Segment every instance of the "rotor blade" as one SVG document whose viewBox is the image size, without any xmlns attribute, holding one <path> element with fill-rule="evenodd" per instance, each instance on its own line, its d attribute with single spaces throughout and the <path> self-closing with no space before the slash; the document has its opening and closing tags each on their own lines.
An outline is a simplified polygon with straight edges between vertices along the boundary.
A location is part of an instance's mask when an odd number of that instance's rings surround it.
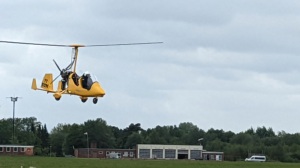
<svg viewBox="0 0 300 168">
<path fill-rule="evenodd" d="M 0 41 L 0 43 L 7 43 L 18 44 L 29 45 L 33 45 L 48 46 L 63 47 L 72 47 L 70 45 L 66 45 L 54 44 L 38 43 L 24 42 L 10 41 Z"/>
<path fill-rule="evenodd" d="M 133 43 L 128 43 L 106 44 L 101 44 L 97 45 L 99 44 L 93 45 L 83 45 L 77 44 L 67 45 L 55 44 L 39 43 L 25 42 L 9 41 L 1 41 L 0 39 L 0 43 L 9 43 L 14 44 L 31 45 L 47 46 L 64 47 L 94 47 L 109 46 L 113 46 L 130 45 L 141 45 L 156 44 L 160 44 L 164 42 L 149 42 Z"/>
<path fill-rule="evenodd" d="M 144 42 L 142 43 L 127 43 L 113 44 L 104 44 L 100 45 L 102 44 L 98 45 L 97 44 L 95 45 L 85 45 L 85 47 L 94 47 L 101 46 L 99 47 L 104 46 L 115 46 L 130 45 L 141 45 L 156 44 L 160 44 L 164 42 Z"/>
<path fill-rule="evenodd" d="M 62 71 L 55 60 L 53 58 L 53 60 L 55 64 L 59 70 L 61 73 Z"/>
</svg>

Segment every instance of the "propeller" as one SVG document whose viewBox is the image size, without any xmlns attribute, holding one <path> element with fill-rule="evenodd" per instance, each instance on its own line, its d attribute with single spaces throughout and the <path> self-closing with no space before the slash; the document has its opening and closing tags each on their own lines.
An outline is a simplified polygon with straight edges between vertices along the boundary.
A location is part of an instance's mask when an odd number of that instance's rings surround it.
<svg viewBox="0 0 300 168">
<path fill-rule="evenodd" d="M 67 71 L 71 69 L 74 63 L 74 59 L 66 68 L 62 69 L 61 69 L 55 60 L 53 58 L 53 61 L 60 72 L 60 74 L 56 77 L 54 79 L 52 82 L 52 83 L 56 80 L 58 80 L 56 79 L 60 76 L 64 79 L 66 76 L 67 78 Z"/>
</svg>

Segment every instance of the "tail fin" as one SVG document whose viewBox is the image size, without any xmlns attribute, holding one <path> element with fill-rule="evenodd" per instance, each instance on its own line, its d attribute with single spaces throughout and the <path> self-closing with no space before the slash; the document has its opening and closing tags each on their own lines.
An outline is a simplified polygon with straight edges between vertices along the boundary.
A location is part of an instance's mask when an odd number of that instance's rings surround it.
<svg viewBox="0 0 300 168">
<path fill-rule="evenodd" d="M 45 74 L 45 75 L 42 82 L 41 87 L 43 90 L 49 91 L 53 91 L 53 78 L 52 74 Z"/>
<path fill-rule="evenodd" d="M 62 86 L 62 81 L 60 81 L 59 80 L 58 85 L 57 91 L 61 92 L 63 87 Z"/>
</svg>

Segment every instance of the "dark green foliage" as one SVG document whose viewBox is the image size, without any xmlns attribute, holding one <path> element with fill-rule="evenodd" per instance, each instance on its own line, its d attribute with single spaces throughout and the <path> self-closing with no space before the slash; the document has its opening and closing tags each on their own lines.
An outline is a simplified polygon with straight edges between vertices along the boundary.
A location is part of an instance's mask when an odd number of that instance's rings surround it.
<svg viewBox="0 0 300 168">
<path fill-rule="evenodd" d="M 205 150 L 212 151 L 221 151 L 225 153 L 225 160 L 232 161 L 236 161 L 243 160 L 253 154 L 265 154 L 268 160 L 287 162 L 300 162 L 300 133 L 290 134 L 282 131 L 275 134 L 272 128 L 260 127 L 256 129 L 250 128 L 244 132 L 236 133 L 212 128 L 206 131 L 206 132 L 190 122 L 186 122 L 171 126 L 158 126 L 144 130 L 139 123 L 131 123 L 128 127 L 121 129 L 114 126 L 110 126 L 102 119 L 89 120 L 81 124 L 59 124 L 51 130 L 51 133 L 49 134 L 46 126 L 37 121 L 33 116 L 29 118 L 16 118 L 15 123 L 15 140 L 14 144 L 31 145 L 35 145 L 35 154 L 40 155 L 49 156 L 51 151 L 51 156 L 56 156 L 73 155 L 75 148 L 97 147 L 98 148 L 135 148 L 137 144 L 145 143 L 152 144 L 198 145 L 203 145 Z M 0 144 L 12 144 L 12 119 L 2 119 L 0 122 Z M 197 140 L 203 138 L 201 142 Z"/>
</svg>

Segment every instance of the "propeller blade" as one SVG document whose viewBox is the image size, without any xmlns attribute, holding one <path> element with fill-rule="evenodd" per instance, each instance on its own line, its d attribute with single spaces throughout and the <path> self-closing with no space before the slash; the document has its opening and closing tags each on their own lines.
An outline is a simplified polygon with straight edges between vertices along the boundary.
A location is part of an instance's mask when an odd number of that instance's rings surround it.
<svg viewBox="0 0 300 168">
<path fill-rule="evenodd" d="M 73 59 L 69 65 L 64 69 L 62 70 L 66 70 L 66 71 L 71 69 L 75 61 L 75 59 Z"/>
<path fill-rule="evenodd" d="M 57 81 L 57 78 L 61 75 L 59 75 L 55 78 L 54 79 L 53 81 L 52 79 L 51 85 L 56 79 Z"/>
<path fill-rule="evenodd" d="M 55 60 L 53 59 L 54 62 L 56 66 L 59 70 L 61 73 L 62 71 Z"/>
</svg>

